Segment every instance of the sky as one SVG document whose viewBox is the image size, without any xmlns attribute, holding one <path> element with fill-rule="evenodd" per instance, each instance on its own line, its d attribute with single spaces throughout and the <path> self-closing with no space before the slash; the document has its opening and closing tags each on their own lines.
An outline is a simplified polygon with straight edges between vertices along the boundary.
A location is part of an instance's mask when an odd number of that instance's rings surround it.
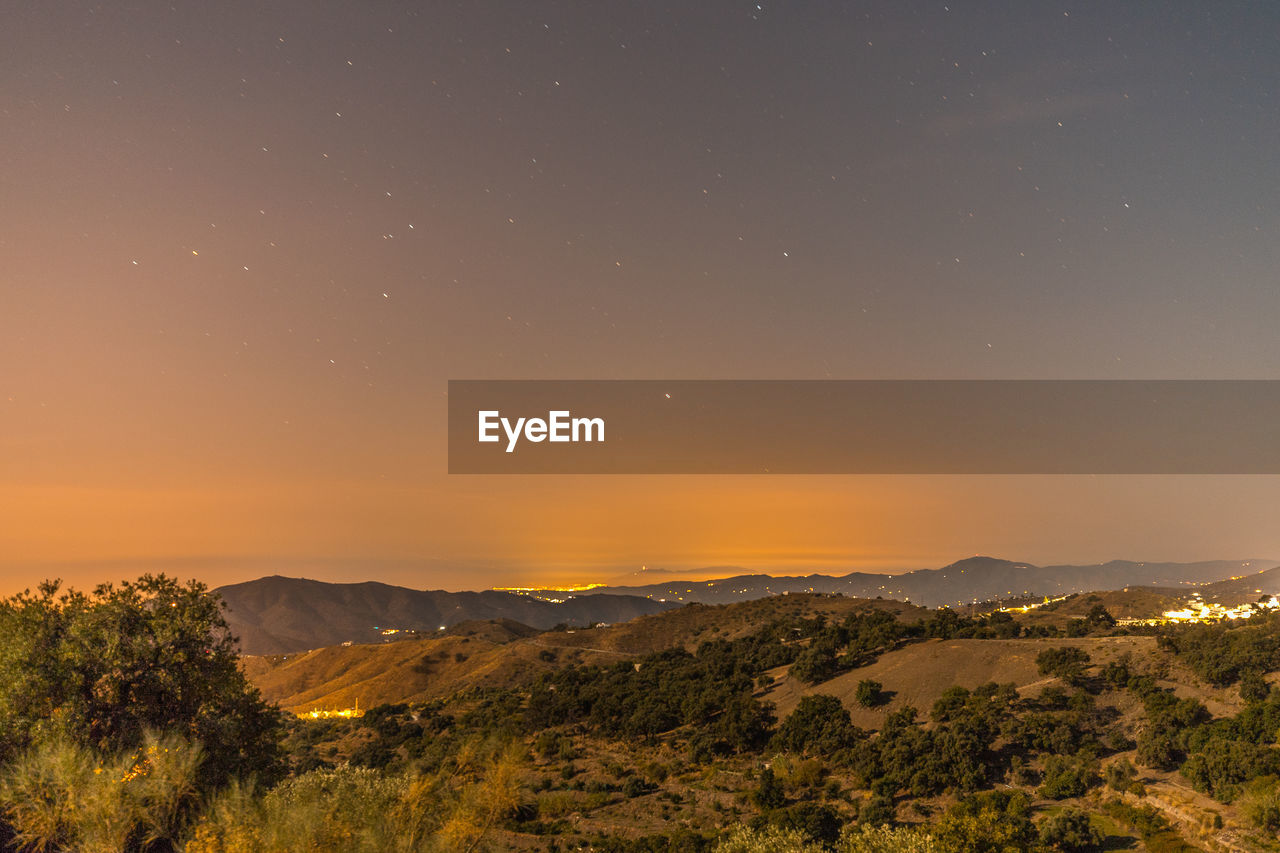
<svg viewBox="0 0 1280 853">
<path fill-rule="evenodd" d="M 1035 562 L 1280 558 L 1276 477 L 449 476 L 446 472 L 446 384 L 449 379 L 1278 378 L 1280 299 L 1280 9 L 1269 3 L 788 2 L 150 2 L 68 2 L 8 3 L 0 18 L 0 594 L 58 576 L 79 587 L 160 570 L 218 585 L 273 573 L 451 589 L 596 581 L 639 569 L 735 565 L 763 571 L 906 571 L 981 553 Z"/>
</svg>

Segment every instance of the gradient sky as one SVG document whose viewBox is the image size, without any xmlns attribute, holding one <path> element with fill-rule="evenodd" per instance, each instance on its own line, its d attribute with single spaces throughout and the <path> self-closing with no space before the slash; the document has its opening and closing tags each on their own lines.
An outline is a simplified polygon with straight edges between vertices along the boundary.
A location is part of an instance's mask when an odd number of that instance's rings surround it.
<svg viewBox="0 0 1280 853">
<path fill-rule="evenodd" d="M 1274 3 L 770 2 L 140 2 L 17 2 L 0 15 L 0 592 L 58 575 L 80 586 L 161 568 L 216 584 L 271 573 L 449 588 L 597 580 L 644 566 L 680 569 L 727 563 L 774 571 L 930 568 L 978 552 L 1033 562 L 1280 557 L 1277 477 L 451 477 L 445 473 L 445 380 L 455 378 L 1276 378 L 1280 362 L 1280 10 Z"/>
</svg>

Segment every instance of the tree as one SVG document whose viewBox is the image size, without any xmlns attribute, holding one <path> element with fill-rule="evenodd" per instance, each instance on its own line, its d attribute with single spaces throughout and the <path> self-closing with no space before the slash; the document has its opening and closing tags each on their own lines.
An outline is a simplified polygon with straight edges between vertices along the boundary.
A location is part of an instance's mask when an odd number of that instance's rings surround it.
<svg viewBox="0 0 1280 853">
<path fill-rule="evenodd" d="M 786 799 L 782 784 L 778 780 L 772 769 L 766 767 L 761 773 L 758 787 L 752 793 L 752 799 L 758 808 L 766 810 L 782 807 L 786 803 Z"/>
<path fill-rule="evenodd" d="M 814 642 L 811 646 L 799 655 L 789 670 L 789 674 L 796 678 L 811 684 L 816 684 L 834 677 L 839 671 L 834 644 L 820 640 Z"/>
<path fill-rule="evenodd" d="M 1050 755 L 1046 761 L 1043 777 L 1043 783 L 1039 791 L 1041 795 L 1051 799 L 1062 799 L 1081 796 L 1098 781 L 1096 773 L 1079 761 L 1056 755 Z"/>
<path fill-rule="evenodd" d="M 281 770 L 278 743 L 281 727 L 280 713 L 266 704 L 238 668 L 235 642 L 222 615 L 220 600 L 198 582 L 181 583 L 163 575 L 146 575 L 134 582 L 101 585 L 91 594 L 61 592 L 58 582 L 44 582 L 35 594 L 26 592 L 0 602 L 0 760 L 13 756 L 43 736 L 60 735 L 106 756 L 139 748 L 147 731 L 173 734 L 202 746 L 204 756 L 198 776 L 201 789 L 215 788 L 235 776 L 255 775 L 268 782 Z"/>
<path fill-rule="evenodd" d="M 1025 794 L 1001 790 L 972 795 L 951 807 L 936 827 L 935 836 L 941 849 L 961 851 L 968 853 L 1021 853 L 1033 847 L 1038 835 L 1030 819 L 1030 804 Z"/>
<path fill-rule="evenodd" d="M 1042 650 L 1037 656 L 1036 661 L 1040 674 L 1055 676 L 1069 684 L 1077 685 L 1083 682 L 1086 667 L 1090 664 L 1090 656 L 1082 649 L 1069 646 Z"/>
<path fill-rule="evenodd" d="M 1247 670 L 1242 674 L 1239 685 L 1240 697 L 1247 702 L 1260 702 L 1266 700 L 1270 693 L 1270 686 L 1259 672 L 1255 670 Z"/>
<path fill-rule="evenodd" d="M 1099 849 L 1104 839 L 1102 833 L 1091 824 L 1088 813 L 1078 808 L 1067 808 L 1043 821 L 1040 827 L 1040 842 L 1046 846 L 1068 853 L 1074 853 Z"/>
<path fill-rule="evenodd" d="M 861 707 L 871 708 L 883 703 L 883 685 L 879 682 L 869 679 L 864 679 L 857 685 L 855 697 Z"/>
<path fill-rule="evenodd" d="M 849 713 L 836 697 L 820 694 L 803 696 L 796 708 L 780 726 L 773 742 L 776 747 L 800 753 L 830 755 L 839 750 L 850 747 L 867 736 L 864 732 L 852 724 Z"/>
<path fill-rule="evenodd" d="M 1100 603 L 1096 603 L 1088 612 L 1085 619 L 1090 628 L 1111 628 L 1116 626 L 1117 622 L 1113 615 Z"/>
</svg>

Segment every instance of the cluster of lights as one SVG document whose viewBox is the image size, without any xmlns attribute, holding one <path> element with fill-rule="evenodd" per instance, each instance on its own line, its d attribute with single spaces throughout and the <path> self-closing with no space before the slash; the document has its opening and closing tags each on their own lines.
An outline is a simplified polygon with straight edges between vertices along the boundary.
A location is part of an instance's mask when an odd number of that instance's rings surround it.
<svg viewBox="0 0 1280 853">
<path fill-rule="evenodd" d="M 364 711 L 357 706 L 353 708 L 347 708 L 335 710 L 326 710 L 314 709 L 310 711 L 297 713 L 296 716 L 301 719 L 321 720 L 322 719 L 344 719 L 357 718 L 363 716 Z"/>
<path fill-rule="evenodd" d="M 1280 602 L 1275 595 L 1255 604 L 1248 604 L 1226 607 L 1217 603 L 1204 603 L 1199 593 L 1195 593 L 1186 607 L 1162 613 L 1160 619 L 1137 619 L 1117 620 L 1121 624 L 1198 623 L 1245 619 L 1250 618 L 1261 610 L 1274 610 L 1280 607 Z"/>
<path fill-rule="evenodd" d="M 558 587 L 495 587 L 493 591 L 506 592 L 526 596 L 556 604 L 563 603 L 574 594 L 605 586 L 603 583 L 590 583 L 581 585 Z M 557 594 L 569 593 L 569 595 L 559 596 Z"/>
</svg>

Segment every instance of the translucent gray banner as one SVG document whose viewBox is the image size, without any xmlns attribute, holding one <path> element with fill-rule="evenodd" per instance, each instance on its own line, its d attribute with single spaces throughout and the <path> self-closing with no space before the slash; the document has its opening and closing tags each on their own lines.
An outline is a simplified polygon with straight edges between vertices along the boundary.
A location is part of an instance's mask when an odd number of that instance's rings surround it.
<svg viewBox="0 0 1280 853">
<path fill-rule="evenodd" d="M 824 380 L 810 381 L 674 380 L 564 381 L 453 380 L 449 382 L 449 472 L 461 474 L 1280 474 L 1280 380 Z"/>
</svg>

